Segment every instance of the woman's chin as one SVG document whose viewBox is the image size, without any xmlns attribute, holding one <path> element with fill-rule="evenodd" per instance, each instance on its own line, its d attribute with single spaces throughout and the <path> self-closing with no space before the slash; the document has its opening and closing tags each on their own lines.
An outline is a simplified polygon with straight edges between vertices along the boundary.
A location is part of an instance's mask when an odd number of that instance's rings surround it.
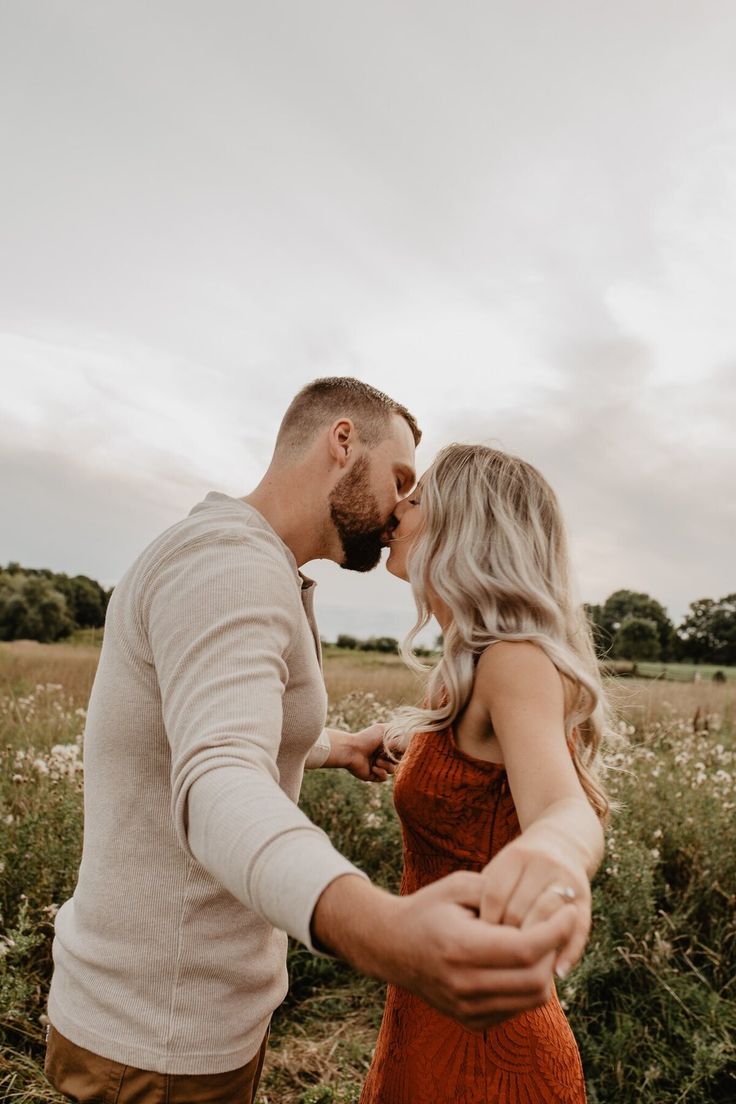
<svg viewBox="0 0 736 1104">
<path fill-rule="evenodd" d="M 398 557 L 394 554 L 393 550 L 391 550 L 385 564 L 387 571 L 396 577 L 407 582 L 409 581 L 404 566 L 398 562 Z"/>
</svg>

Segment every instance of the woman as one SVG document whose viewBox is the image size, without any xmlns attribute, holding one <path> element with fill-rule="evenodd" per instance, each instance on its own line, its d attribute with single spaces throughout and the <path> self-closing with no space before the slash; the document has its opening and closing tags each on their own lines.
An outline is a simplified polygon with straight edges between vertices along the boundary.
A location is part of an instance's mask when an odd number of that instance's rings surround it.
<svg viewBox="0 0 736 1104">
<path fill-rule="evenodd" d="M 404 834 L 403 893 L 409 893 L 456 869 L 483 870 L 486 887 L 479 915 L 490 922 L 522 926 L 548 916 L 568 900 L 575 902 L 579 917 L 572 937 L 556 956 L 555 971 L 562 978 L 583 952 L 590 925 L 590 879 L 601 860 L 608 803 L 598 775 L 599 748 L 609 723 L 588 622 L 573 596 L 564 526 L 554 493 L 536 469 L 519 459 L 485 446 L 452 445 L 441 452 L 412 495 L 398 506 L 387 570 L 411 583 L 420 615 L 401 651 L 412 666 L 420 667 L 409 651 L 414 636 L 435 615 L 444 633 L 444 655 L 429 676 L 424 708 L 402 708 L 388 728 L 385 745 L 401 759 L 393 791 Z M 555 992 L 546 1004 L 482 1032 L 469 1030 L 407 991 L 390 986 L 376 1050 L 360 1104 L 564 1104 L 585 1102 L 584 1076 L 576 1044 Z"/>
</svg>

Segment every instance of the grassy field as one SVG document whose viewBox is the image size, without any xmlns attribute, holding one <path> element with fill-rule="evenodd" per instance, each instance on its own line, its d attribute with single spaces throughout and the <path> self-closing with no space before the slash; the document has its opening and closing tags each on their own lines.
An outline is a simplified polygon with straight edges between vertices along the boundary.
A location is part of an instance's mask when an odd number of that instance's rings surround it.
<svg viewBox="0 0 736 1104">
<path fill-rule="evenodd" d="M 620 720 L 620 739 L 609 751 L 611 788 L 622 807 L 609 834 L 607 855 L 594 887 L 595 926 L 585 960 L 558 988 L 582 1052 L 591 1104 L 732 1104 L 736 1099 L 736 813 L 735 684 L 628 679 L 612 684 Z M 55 911 L 74 889 L 81 842 L 82 740 L 86 704 L 99 652 L 94 643 L 70 645 L 0 644 L 0 1013 L 0 1100 L 21 1103 L 62 1101 L 47 1085 L 42 1073 L 45 1000 L 51 968 L 50 949 Z M 382 986 L 353 974 L 349 967 L 293 947 L 290 951 L 291 993 L 276 1016 L 258 1104 L 354 1104 L 369 1061 L 382 1006 Z M 366 787 L 340 772 L 322 771 L 307 775 L 301 803 L 326 830 L 339 848 L 382 884 L 395 889 L 400 871 L 400 837 L 388 787 Z M 392 705 L 416 698 L 417 682 L 395 657 L 328 651 L 324 667 L 331 701 L 330 724 L 355 728 L 388 716 Z"/>
</svg>

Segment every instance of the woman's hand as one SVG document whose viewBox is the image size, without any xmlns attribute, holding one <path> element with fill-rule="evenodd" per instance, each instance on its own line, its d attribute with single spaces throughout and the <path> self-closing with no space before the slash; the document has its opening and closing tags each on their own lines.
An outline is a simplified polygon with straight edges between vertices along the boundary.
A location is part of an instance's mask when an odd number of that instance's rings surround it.
<svg viewBox="0 0 736 1104">
<path fill-rule="evenodd" d="M 386 757 L 384 746 L 384 737 L 388 725 L 381 723 L 376 723 L 356 733 L 329 730 L 332 748 L 325 766 L 342 767 L 362 781 L 371 782 L 383 782 L 394 772 L 396 764 Z"/>
<path fill-rule="evenodd" d="M 570 936 L 558 950 L 554 970 L 562 979 L 579 960 L 586 946 L 591 924 L 591 891 L 586 871 L 582 863 L 572 858 L 558 845 L 553 842 L 531 838 L 524 833 L 501 850 L 482 871 L 484 886 L 481 901 L 480 918 L 490 923 L 502 923 L 524 928 L 548 918 L 565 905 L 572 904 L 576 911 L 576 920 Z"/>
</svg>

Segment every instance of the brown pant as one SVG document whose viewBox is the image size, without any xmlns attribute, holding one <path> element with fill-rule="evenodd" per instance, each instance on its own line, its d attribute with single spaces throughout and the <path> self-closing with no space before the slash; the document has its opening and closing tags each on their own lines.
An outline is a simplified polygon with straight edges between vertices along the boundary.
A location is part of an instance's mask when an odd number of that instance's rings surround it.
<svg viewBox="0 0 736 1104">
<path fill-rule="evenodd" d="M 220 1074 L 200 1075 L 165 1074 L 139 1069 L 102 1057 L 71 1042 L 50 1025 L 48 1036 L 44 1071 L 52 1086 L 77 1104 L 254 1104 L 266 1050 L 268 1035 L 267 1031 L 259 1051 L 249 1063 L 237 1069 Z"/>
</svg>

